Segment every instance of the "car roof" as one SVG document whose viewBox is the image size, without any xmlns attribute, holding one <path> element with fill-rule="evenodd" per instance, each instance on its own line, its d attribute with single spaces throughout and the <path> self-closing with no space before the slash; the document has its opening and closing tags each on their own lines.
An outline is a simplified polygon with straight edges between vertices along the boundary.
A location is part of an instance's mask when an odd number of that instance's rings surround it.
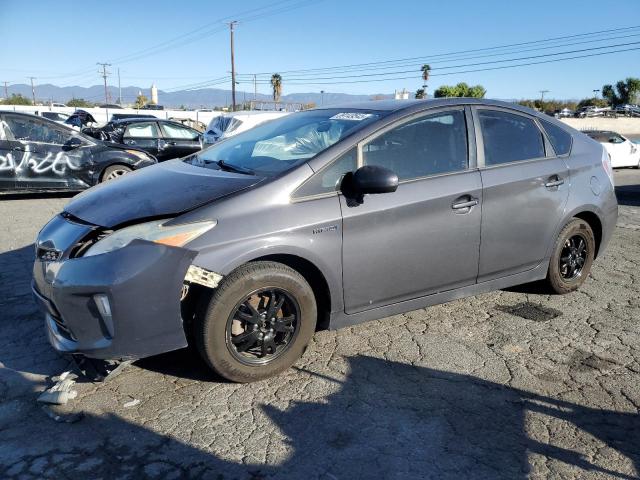
<svg viewBox="0 0 640 480">
<path fill-rule="evenodd" d="M 316 110 L 352 109 L 356 109 L 392 112 L 420 110 L 427 108 L 434 108 L 442 106 L 463 105 L 478 105 L 502 107 L 518 110 L 531 114 L 532 112 L 538 114 L 535 110 L 514 103 L 497 100 L 462 97 L 463 98 L 445 98 L 423 99 L 401 100 L 374 100 L 361 102 L 345 103 L 338 103 L 316 108 Z"/>
</svg>

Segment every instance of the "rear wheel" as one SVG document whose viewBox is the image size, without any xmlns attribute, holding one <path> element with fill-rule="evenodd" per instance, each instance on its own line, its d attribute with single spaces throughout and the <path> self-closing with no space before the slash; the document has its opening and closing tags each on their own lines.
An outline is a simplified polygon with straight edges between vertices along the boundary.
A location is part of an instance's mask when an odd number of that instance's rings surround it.
<svg viewBox="0 0 640 480">
<path fill-rule="evenodd" d="M 111 165 L 105 169 L 102 176 L 101 181 L 102 182 L 113 180 L 118 178 L 132 171 L 130 167 L 123 165 Z"/>
<path fill-rule="evenodd" d="M 302 275 L 287 266 L 274 262 L 253 262 L 241 267 L 226 277 L 213 294 L 196 321 L 195 328 L 196 344 L 201 355 L 211 368 L 227 379 L 237 382 L 248 382 L 262 380 L 288 369 L 302 354 L 315 331 L 317 313 L 314 293 Z"/>
<path fill-rule="evenodd" d="M 565 294 L 573 291 L 580 287 L 589 274 L 595 256 L 595 240 L 593 232 L 588 223 L 578 218 L 573 218 L 561 231 L 554 247 L 550 262 L 546 281 L 557 294 Z"/>
</svg>

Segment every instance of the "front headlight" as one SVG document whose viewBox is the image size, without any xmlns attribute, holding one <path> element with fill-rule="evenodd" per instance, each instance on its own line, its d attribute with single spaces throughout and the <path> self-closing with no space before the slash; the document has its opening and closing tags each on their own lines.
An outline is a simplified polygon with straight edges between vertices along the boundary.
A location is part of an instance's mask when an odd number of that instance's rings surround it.
<svg viewBox="0 0 640 480">
<path fill-rule="evenodd" d="M 212 228 L 216 225 L 217 221 L 209 221 L 170 226 L 166 227 L 162 225 L 170 220 L 164 219 L 135 225 L 118 230 L 97 242 L 88 249 L 84 256 L 91 256 L 109 252 L 127 246 L 133 239 L 140 239 L 166 245 L 180 247 L 193 240 Z"/>
<path fill-rule="evenodd" d="M 148 154 L 142 151 L 127 149 L 126 152 L 137 157 L 138 158 L 142 160 L 147 160 L 151 158 Z"/>
</svg>

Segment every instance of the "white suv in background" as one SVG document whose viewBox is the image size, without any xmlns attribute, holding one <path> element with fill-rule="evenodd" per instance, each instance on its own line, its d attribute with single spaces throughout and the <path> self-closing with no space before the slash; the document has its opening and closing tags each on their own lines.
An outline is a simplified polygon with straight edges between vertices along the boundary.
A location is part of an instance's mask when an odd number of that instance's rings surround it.
<svg viewBox="0 0 640 480">
<path fill-rule="evenodd" d="M 628 167 L 640 168 L 640 147 L 629 139 L 613 131 L 605 131 L 596 130 L 592 131 L 584 131 L 588 136 L 602 144 L 610 156 L 613 168 Z"/>
<path fill-rule="evenodd" d="M 237 134 L 250 129 L 260 124 L 270 120 L 284 116 L 289 114 L 289 112 L 240 111 L 221 115 L 213 118 L 210 122 L 204 135 L 204 144 L 211 144 L 223 139 Z"/>
</svg>

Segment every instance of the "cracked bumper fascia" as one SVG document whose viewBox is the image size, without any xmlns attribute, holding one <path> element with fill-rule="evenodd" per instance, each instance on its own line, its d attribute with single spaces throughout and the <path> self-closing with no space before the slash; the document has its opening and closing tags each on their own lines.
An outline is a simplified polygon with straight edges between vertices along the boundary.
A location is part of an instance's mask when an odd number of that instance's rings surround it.
<svg viewBox="0 0 640 480">
<path fill-rule="evenodd" d="M 122 359 L 141 358 L 185 347 L 187 342 L 182 322 L 180 307 L 180 297 L 186 274 L 197 252 L 182 248 L 168 246 L 142 240 L 135 240 L 123 248 L 99 255 L 69 259 L 58 262 L 44 262 L 36 260 L 33 273 L 34 298 L 45 314 L 45 324 L 49 341 L 56 350 L 63 353 L 79 353 L 91 358 L 110 359 Z M 106 325 L 95 303 L 95 295 L 106 295 L 111 307 L 112 325 Z M 65 326 L 73 334 L 72 338 L 60 329 L 54 318 L 61 319 Z"/>
</svg>

